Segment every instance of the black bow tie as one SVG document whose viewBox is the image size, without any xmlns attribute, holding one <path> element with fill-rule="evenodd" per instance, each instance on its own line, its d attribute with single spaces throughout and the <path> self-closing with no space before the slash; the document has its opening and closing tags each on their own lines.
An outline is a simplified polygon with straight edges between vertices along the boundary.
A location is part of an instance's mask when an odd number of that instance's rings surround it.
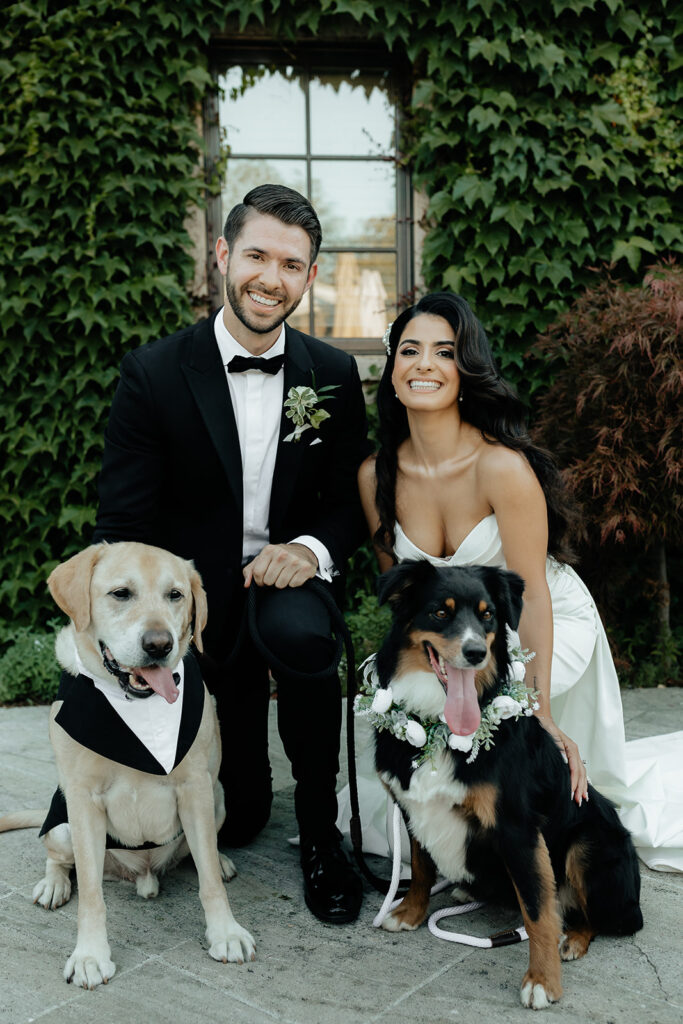
<svg viewBox="0 0 683 1024">
<path fill-rule="evenodd" d="M 282 368 L 284 361 L 284 353 L 270 358 L 258 357 L 243 357 L 239 355 L 234 356 L 229 362 L 227 367 L 229 373 L 240 373 L 252 369 L 258 370 L 265 373 L 274 375 Z"/>
</svg>

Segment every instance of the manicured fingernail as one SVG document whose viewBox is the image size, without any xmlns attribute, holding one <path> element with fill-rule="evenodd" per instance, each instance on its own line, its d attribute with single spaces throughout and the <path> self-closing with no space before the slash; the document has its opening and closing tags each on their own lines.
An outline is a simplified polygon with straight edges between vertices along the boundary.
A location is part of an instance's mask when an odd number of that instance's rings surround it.
<svg viewBox="0 0 683 1024">
<path fill-rule="evenodd" d="M 580 796 L 578 806 L 580 807 L 582 806 L 583 798 L 581 797 Z"/>
<path fill-rule="evenodd" d="M 572 800 L 574 799 L 574 795 L 575 791 L 573 790 L 571 791 L 570 800 Z"/>
<path fill-rule="evenodd" d="M 562 757 L 565 764 L 569 763 L 568 762 L 568 759 L 566 754 L 563 750 L 562 755 Z"/>
</svg>

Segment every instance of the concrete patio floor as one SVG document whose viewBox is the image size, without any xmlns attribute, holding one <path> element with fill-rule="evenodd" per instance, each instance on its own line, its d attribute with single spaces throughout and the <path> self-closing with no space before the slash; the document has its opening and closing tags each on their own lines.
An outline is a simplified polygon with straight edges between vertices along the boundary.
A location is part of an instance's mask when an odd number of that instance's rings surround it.
<svg viewBox="0 0 683 1024">
<path fill-rule="evenodd" d="M 31 892 L 44 867 L 44 854 L 35 829 L 0 835 L 0 1021 L 10 1024 L 39 1021 L 49 1024 L 144 1024 L 206 1024 L 217 1020 L 238 1024 L 375 1024 L 479 1024 L 500 1019 L 509 1024 L 530 1020 L 517 995 L 528 957 L 527 943 L 490 951 L 437 940 L 425 929 L 394 935 L 371 927 L 381 897 L 368 889 L 359 921 L 347 926 L 324 925 L 313 918 L 303 903 L 297 851 L 286 839 L 296 834 L 291 777 L 271 716 L 272 756 L 276 789 L 272 820 L 253 844 L 232 854 L 239 873 L 227 888 L 235 916 L 256 937 L 257 961 L 244 966 L 215 964 L 207 955 L 194 866 L 189 859 L 164 878 L 158 899 L 141 901 L 132 884 L 105 882 L 109 937 L 118 971 L 110 983 L 92 992 L 65 985 L 61 970 L 75 943 L 77 896 L 54 913 L 32 905 Z M 564 966 L 564 999 L 544 1013 L 549 1021 L 607 1024 L 679 1024 L 683 1017 L 682 941 L 683 875 L 653 872 L 642 867 L 642 904 L 646 927 L 634 938 L 597 938 L 584 959 Z M 0 708 L 0 814 L 23 808 L 47 806 L 57 778 L 47 734 L 48 707 Z M 627 737 L 633 739 L 683 728 L 683 689 L 628 690 L 623 693 Z M 459 929 L 482 935 L 519 923 L 516 915 L 489 907 L 472 914 Z M 449 904 L 448 891 L 433 899 L 433 909 Z M 389 862 L 374 862 L 384 876 L 389 874 Z"/>
</svg>

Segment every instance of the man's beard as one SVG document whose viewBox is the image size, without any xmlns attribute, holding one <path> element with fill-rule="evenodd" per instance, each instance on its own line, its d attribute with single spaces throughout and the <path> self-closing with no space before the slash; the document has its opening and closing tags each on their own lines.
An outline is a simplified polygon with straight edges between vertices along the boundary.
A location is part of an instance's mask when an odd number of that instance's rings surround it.
<svg viewBox="0 0 683 1024">
<path fill-rule="evenodd" d="M 226 294 L 228 302 L 237 319 L 252 332 L 258 334 L 267 334 L 277 329 L 298 306 L 304 295 L 293 301 L 272 323 L 267 325 L 257 322 L 252 322 L 244 308 L 244 304 L 229 276 L 226 276 Z"/>
</svg>

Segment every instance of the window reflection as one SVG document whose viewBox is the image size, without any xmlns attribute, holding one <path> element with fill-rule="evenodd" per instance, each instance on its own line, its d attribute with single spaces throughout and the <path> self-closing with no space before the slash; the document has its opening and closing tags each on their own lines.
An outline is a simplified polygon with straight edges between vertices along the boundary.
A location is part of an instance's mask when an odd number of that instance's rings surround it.
<svg viewBox="0 0 683 1024">
<path fill-rule="evenodd" d="M 394 150 L 394 111 L 388 95 L 386 81 L 356 72 L 349 77 L 340 74 L 315 76 L 310 83 L 311 150 L 314 155 L 388 155 Z"/>
<path fill-rule="evenodd" d="M 227 160 L 226 178 L 222 192 L 222 204 L 225 217 L 233 206 L 241 202 L 248 191 L 260 184 L 270 183 L 288 186 L 305 195 L 307 194 L 306 160 L 249 159 L 237 158 Z M 321 216 L 321 223 L 325 226 Z"/>
<path fill-rule="evenodd" d="M 388 320 L 392 318 L 396 303 L 396 256 L 392 253 L 342 253 L 321 253 L 313 297 L 316 332 L 319 337 L 352 338 L 381 338 Z"/>
<path fill-rule="evenodd" d="M 341 159 L 337 161 L 312 161 L 312 191 L 311 200 L 321 219 L 326 246 L 394 246 L 396 234 L 395 181 L 396 173 L 393 161 L 353 161 Z"/>
<path fill-rule="evenodd" d="M 259 66 L 254 68 L 231 68 L 219 82 L 223 94 L 219 102 L 219 122 L 226 132 L 228 142 L 232 152 L 246 154 L 306 154 L 306 98 L 301 76 L 289 68 L 275 71 Z"/>
</svg>

